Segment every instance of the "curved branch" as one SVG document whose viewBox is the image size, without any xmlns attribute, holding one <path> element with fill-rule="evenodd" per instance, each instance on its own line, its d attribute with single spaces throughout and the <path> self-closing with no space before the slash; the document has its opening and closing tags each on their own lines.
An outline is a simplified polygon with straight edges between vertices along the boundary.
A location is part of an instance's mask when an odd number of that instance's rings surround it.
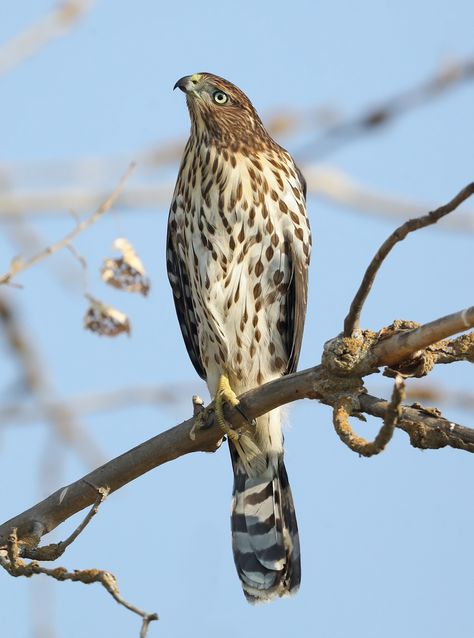
<svg viewBox="0 0 474 638">
<path fill-rule="evenodd" d="M 395 382 L 391 400 L 387 406 L 383 420 L 383 424 L 378 433 L 373 441 L 369 441 L 355 434 L 349 422 L 349 418 L 354 406 L 354 399 L 350 396 L 344 397 L 343 395 L 335 404 L 333 414 L 333 424 L 336 432 L 343 443 L 344 443 L 353 451 L 364 457 L 369 457 L 377 455 L 383 451 L 390 441 L 393 435 L 394 430 L 400 418 L 402 411 L 401 405 L 405 395 L 405 389 L 403 380 L 401 376 L 397 376 Z"/>
<path fill-rule="evenodd" d="M 387 239 L 378 250 L 373 258 L 366 271 L 361 284 L 351 304 L 349 312 L 344 323 L 344 336 L 348 337 L 352 335 L 354 330 L 358 328 L 361 311 L 374 282 L 377 273 L 384 260 L 395 245 L 404 239 L 409 233 L 435 223 L 443 217 L 456 209 L 457 207 L 474 193 L 474 181 L 462 189 L 450 202 L 423 216 L 409 220 L 396 229 Z"/>
</svg>

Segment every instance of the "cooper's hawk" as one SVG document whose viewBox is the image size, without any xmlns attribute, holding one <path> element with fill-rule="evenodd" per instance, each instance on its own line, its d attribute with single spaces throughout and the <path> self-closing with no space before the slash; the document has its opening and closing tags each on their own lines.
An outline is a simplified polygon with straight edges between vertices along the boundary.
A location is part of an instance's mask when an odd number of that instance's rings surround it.
<svg viewBox="0 0 474 638">
<path fill-rule="evenodd" d="M 293 501 L 283 460 L 283 441 L 280 410 L 276 409 L 258 419 L 250 434 L 239 437 L 226 426 L 222 414 L 222 396 L 236 404 L 231 388 L 238 394 L 295 370 L 300 352 L 307 301 L 307 279 L 311 241 L 305 207 L 306 185 L 303 177 L 288 153 L 271 139 L 246 95 L 230 82 L 207 72 L 181 78 L 174 86 L 186 93 L 191 120 L 191 133 L 185 149 L 169 215 L 167 246 L 167 267 L 180 326 L 189 355 L 199 375 L 206 380 L 211 395 L 216 397 L 216 417 L 228 434 L 234 474 L 234 485 L 231 521 L 234 558 L 246 597 L 251 602 L 264 601 L 296 591 L 300 582 L 300 548 Z"/>
</svg>

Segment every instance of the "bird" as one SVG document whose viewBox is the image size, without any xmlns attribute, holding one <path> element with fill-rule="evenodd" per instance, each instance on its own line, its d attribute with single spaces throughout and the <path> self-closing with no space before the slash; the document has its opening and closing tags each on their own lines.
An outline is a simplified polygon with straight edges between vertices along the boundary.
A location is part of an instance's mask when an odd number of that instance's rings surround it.
<svg viewBox="0 0 474 638">
<path fill-rule="evenodd" d="M 245 596 L 250 603 L 265 602 L 297 592 L 301 577 L 299 534 L 294 505 L 283 456 L 282 414 L 279 408 L 259 417 L 242 432 L 234 430 L 223 418 L 224 402 L 237 407 L 239 394 L 296 370 L 301 347 L 307 303 L 308 276 L 311 248 L 311 234 L 306 209 L 306 181 L 289 153 L 275 142 L 265 128 L 249 98 L 234 84 L 212 73 L 201 72 L 180 78 L 174 86 L 185 93 L 191 122 L 191 131 L 183 155 L 169 213 L 166 252 L 167 270 L 181 332 L 191 361 L 199 376 L 205 380 L 214 403 L 215 417 L 228 439 L 234 476 L 231 515 L 232 544 L 234 560 Z"/>
</svg>

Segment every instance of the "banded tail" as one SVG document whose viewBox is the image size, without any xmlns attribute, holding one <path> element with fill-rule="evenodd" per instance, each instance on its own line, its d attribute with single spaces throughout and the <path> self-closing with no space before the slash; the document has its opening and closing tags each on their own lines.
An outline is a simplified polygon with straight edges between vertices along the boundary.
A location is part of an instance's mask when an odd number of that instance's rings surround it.
<svg viewBox="0 0 474 638">
<path fill-rule="evenodd" d="M 266 470 L 254 478 L 249 477 L 242 462 L 232 444 L 229 444 L 234 472 L 234 483 L 231 518 L 232 542 L 235 563 L 245 596 L 250 603 L 267 602 L 274 598 L 295 593 L 299 587 L 301 575 L 299 536 L 293 500 L 283 459 L 283 453 L 269 455 Z"/>
</svg>

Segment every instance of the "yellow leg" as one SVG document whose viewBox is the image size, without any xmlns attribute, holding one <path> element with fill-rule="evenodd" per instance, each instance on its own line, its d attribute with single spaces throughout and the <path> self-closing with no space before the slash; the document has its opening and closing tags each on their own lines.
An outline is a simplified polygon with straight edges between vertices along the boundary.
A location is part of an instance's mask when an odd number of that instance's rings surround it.
<svg viewBox="0 0 474 638">
<path fill-rule="evenodd" d="M 238 441 L 240 437 L 239 433 L 232 429 L 225 419 L 223 410 L 225 401 L 233 407 L 237 406 L 239 402 L 229 383 L 228 377 L 226 375 L 222 374 L 219 379 L 218 387 L 215 398 L 215 416 L 217 423 L 231 441 Z"/>
<path fill-rule="evenodd" d="M 233 444 L 249 477 L 254 477 L 265 471 L 267 465 L 266 456 L 260 449 L 257 443 L 254 439 L 254 433 L 255 421 L 251 421 L 241 412 L 242 416 L 246 419 L 251 427 L 250 431 L 246 428 L 233 429 L 225 420 L 223 409 L 225 402 L 238 409 L 239 401 L 231 387 L 227 376 L 222 374 L 219 379 L 218 387 L 214 401 L 215 420 L 219 426 Z"/>
<path fill-rule="evenodd" d="M 257 444 L 254 440 L 254 433 L 247 432 L 245 428 L 233 429 L 226 421 L 224 415 L 224 403 L 227 403 L 233 407 L 239 406 L 239 401 L 231 387 L 227 376 L 222 374 L 219 379 L 217 390 L 214 400 L 214 414 L 216 423 L 232 442 L 241 460 L 248 475 L 252 477 L 264 472 L 266 468 L 266 457 L 259 448 Z M 190 433 L 190 438 L 194 440 L 196 430 L 200 429 L 207 421 L 210 411 L 210 407 L 201 410 L 197 415 L 192 429 Z M 249 426 L 255 427 L 255 421 L 249 421 Z M 243 417 L 248 420 L 246 416 L 242 413 Z"/>
</svg>

